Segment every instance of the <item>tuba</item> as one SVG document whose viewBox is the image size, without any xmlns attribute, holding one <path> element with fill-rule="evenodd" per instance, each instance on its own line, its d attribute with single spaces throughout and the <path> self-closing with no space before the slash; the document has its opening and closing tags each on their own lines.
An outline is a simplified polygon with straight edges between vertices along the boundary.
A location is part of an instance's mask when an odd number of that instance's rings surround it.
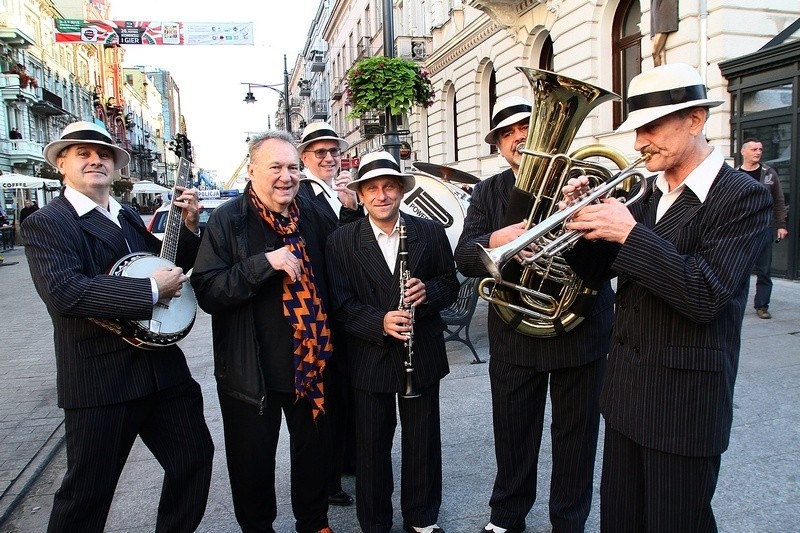
<svg viewBox="0 0 800 533">
<path fill-rule="evenodd" d="M 590 157 L 602 157 L 610 160 L 618 167 L 625 170 L 625 180 L 614 180 L 614 186 L 628 191 L 635 177 L 624 154 L 609 146 L 593 145 L 582 148 L 569 155 L 565 154 L 589 112 L 599 104 L 619 97 L 613 93 L 587 83 L 546 71 L 522 67 L 516 68 L 525 75 L 532 87 L 534 107 L 530 118 L 528 138 L 516 148 L 522 154 L 519 171 L 510 197 L 504 225 L 516 224 L 525 219 L 527 231 L 557 213 L 562 189 L 569 179 L 583 175 L 588 176 L 592 188 L 610 181 L 615 177 L 604 165 L 584 160 Z M 537 337 L 553 337 L 573 330 L 592 310 L 597 291 L 585 285 L 558 253 L 547 253 L 525 262 L 509 261 L 506 253 L 494 269 L 489 268 L 493 276 L 482 280 L 478 286 L 478 295 L 492 304 L 500 317 L 521 334 Z M 552 241 L 561 242 L 562 222 L 539 232 L 537 247 Z M 478 254 L 484 257 L 489 252 L 481 247 Z"/>
</svg>

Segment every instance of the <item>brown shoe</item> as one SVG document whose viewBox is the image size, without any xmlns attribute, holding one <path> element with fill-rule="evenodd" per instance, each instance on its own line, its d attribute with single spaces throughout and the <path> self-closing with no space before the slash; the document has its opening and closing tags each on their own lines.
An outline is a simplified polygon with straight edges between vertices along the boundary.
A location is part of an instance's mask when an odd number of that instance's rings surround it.
<svg viewBox="0 0 800 533">
<path fill-rule="evenodd" d="M 772 319 L 771 315 L 766 307 L 762 307 L 756 309 L 757 316 L 762 319 Z"/>
</svg>

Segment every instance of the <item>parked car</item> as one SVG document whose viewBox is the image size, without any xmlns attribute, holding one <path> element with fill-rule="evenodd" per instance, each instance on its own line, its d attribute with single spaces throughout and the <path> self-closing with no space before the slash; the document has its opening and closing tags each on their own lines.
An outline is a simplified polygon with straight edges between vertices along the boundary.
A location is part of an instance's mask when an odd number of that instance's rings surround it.
<svg viewBox="0 0 800 533">
<path fill-rule="evenodd" d="M 151 219 L 148 226 L 148 230 L 162 241 L 171 204 L 170 202 L 157 209 Z M 229 197 L 214 199 L 201 199 L 202 210 L 199 217 L 199 223 L 201 232 L 203 231 L 211 214 L 215 208 L 232 199 Z"/>
</svg>

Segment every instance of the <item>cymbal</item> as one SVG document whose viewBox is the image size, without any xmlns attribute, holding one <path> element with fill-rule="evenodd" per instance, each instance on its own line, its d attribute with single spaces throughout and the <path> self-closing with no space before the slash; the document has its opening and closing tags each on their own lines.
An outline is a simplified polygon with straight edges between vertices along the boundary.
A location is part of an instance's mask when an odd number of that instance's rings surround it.
<svg viewBox="0 0 800 533">
<path fill-rule="evenodd" d="M 473 175 L 455 168 L 424 162 L 414 162 L 413 165 L 416 169 L 441 179 L 444 181 L 448 181 L 466 184 L 475 184 L 480 182 L 479 178 Z"/>
</svg>

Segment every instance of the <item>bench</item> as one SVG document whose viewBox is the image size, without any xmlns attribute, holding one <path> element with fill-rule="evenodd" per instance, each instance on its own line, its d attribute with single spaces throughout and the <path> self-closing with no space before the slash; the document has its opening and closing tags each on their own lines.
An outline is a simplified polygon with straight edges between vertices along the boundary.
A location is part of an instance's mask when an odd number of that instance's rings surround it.
<svg viewBox="0 0 800 533">
<path fill-rule="evenodd" d="M 473 364 L 478 363 L 484 363 L 477 354 L 469 335 L 470 324 L 475 310 L 478 298 L 477 286 L 481 278 L 467 278 L 461 283 L 456 301 L 448 307 L 441 311 L 441 315 L 446 327 L 445 342 L 452 341 L 456 341 L 466 345 L 471 351 L 474 357 Z M 463 330 L 464 336 L 460 336 Z"/>
</svg>

